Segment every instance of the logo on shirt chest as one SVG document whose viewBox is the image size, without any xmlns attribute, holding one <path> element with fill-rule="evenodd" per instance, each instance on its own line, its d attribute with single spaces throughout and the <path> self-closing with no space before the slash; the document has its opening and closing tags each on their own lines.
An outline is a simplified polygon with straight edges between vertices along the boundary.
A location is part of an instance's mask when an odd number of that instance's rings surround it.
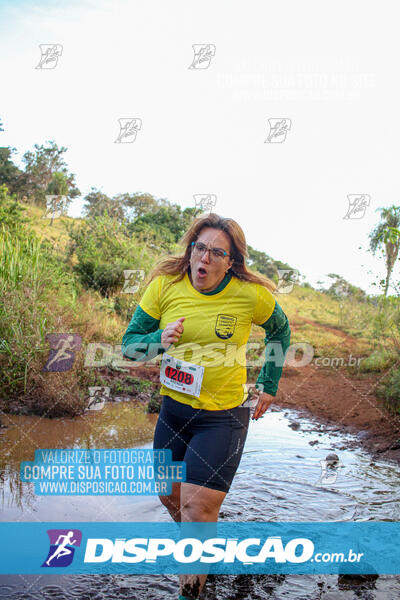
<svg viewBox="0 0 400 600">
<path fill-rule="evenodd" d="M 217 317 L 215 327 L 215 332 L 218 337 L 222 339 L 226 339 L 231 338 L 234 332 L 235 327 L 237 318 L 231 315 L 219 314 Z"/>
</svg>

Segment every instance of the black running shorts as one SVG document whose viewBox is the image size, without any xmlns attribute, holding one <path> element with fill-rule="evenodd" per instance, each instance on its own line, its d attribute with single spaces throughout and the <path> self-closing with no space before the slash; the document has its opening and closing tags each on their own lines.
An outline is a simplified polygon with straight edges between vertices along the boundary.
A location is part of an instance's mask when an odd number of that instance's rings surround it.
<svg viewBox="0 0 400 600">
<path fill-rule="evenodd" d="M 162 395 L 162 405 L 155 431 L 153 445 L 153 449 L 172 449 L 172 461 L 184 461 L 186 465 L 186 482 L 222 491 L 228 492 L 237 469 L 240 462 L 247 434 L 251 410 L 247 407 L 238 407 L 222 410 L 213 410 L 195 409 L 188 405 L 179 402 L 166 395 Z"/>
</svg>

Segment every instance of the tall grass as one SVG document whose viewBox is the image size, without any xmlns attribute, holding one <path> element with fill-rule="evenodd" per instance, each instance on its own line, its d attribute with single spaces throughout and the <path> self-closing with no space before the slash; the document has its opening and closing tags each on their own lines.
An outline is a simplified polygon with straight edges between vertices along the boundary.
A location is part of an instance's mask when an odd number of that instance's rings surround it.
<svg viewBox="0 0 400 600">
<path fill-rule="evenodd" d="M 45 336 L 57 323 L 59 313 L 55 299 L 62 297 L 66 305 L 73 306 L 76 296 L 72 275 L 64 270 L 56 256 L 52 254 L 51 248 L 47 242 L 39 239 L 35 233 L 25 227 L 10 231 L 3 225 L 0 231 L 0 396 L 1 406 L 6 409 L 12 408 L 12 404 L 30 396 L 34 389 L 39 393 L 38 387 L 30 377 L 33 372 L 38 372 L 43 365 L 49 348 Z"/>
<path fill-rule="evenodd" d="M 34 231 L 24 226 L 11 231 L 0 225 L 0 409 L 9 412 L 50 416 L 72 416 L 83 412 L 88 396 L 88 386 L 96 384 L 97 371 L 84 366 L 85 344 L 96 341 L 111 343 L 121 343 L 121 337 L 136 305 L 136 295 L 127 295 L 116 312 L 115 298 L 109 298 L 111 314 L 103 305 L 104 299 L 98 291 L 84 289 L 71 264 L 55 251 L 51 242 L 39 238 Z M 42 372 L 50 351 L 46 333 L 75 333 L 82 337 L 82 348 L 75 356 L 75 360 L 70 372 Z"/>
</svg>

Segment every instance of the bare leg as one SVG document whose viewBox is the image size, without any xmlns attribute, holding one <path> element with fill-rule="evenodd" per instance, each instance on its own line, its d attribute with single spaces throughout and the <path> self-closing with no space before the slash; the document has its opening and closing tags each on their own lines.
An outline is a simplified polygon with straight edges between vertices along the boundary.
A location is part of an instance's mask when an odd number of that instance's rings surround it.
<svg viewBox="0 0 400 600">
<path fill-rule="evenodd" d="M 174 521 L 179 522 L 181 521 L 180 506 L 181 484 L 180 482 L 172 482 L 172 493 L 168 496 L 164 495 L 159 497 L 161 502 L 168 510 L 170 514 Z"/>
<path fill-rule="evenodd" d="M 180 512 L 181 522 L 217 522 L 220 508 L 227 493 L 221 491 L 189 483 L 181 483 Z M 208 574 L 183 574 L 179 576 L 180 584 L 180 594 L 185 596 L 198 597 L 204 586 Z"/>
</svg>

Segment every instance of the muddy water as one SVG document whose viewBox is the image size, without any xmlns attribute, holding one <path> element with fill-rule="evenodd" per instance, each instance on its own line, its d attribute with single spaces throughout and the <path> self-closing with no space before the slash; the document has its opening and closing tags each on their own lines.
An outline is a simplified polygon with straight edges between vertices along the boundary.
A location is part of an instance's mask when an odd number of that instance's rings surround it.
<svg viewBox="0 0 400 600">
<path fill-rule="evenodd" d="M 251 423 L 242 459 L 231 488 L 221 508 L 220 520 L 239 521 L 331 521 L 400 520 L 399 499 L 400 474 L 396 463 L 373 460 L 364 449 L 348 449 L 355 439 L 338 431 L 330 431 L 293 410 L 269 411 L 262 419 Z M 19 465 L 21 461 L 34 459 L 34 448 L 151 448 L 153 432 L 158 416 L 145 414 L 143 407 L 130 403 L 108 403 L 102 411 L 90 413 L 75 419 L 51 420 L 35 417 L 9 416 L 2 419 L 8 428 L 1 430 L 0 499 L 2 521 L 170 521 L 169 515 L 157 497 L 57 497 L 35 496 L 32 484 L 19 482 Z M 400 597 L 400 575 L 383 575 L 369 582 L 365 576 L 349 576 L 338 579 L 338 575 L 210 575 L 202 595 L 203 600 L 228 599 L 263 599 L 328 600 L 361 598 L 365 599 L 390 600 Z M 129 576 L 128 575 L 0 576 L 0 598 L 17 599 L 68 599 L 107 600 L 112 598 L 148 600 L 177 598 L 178 575 Z M 323 471 L 325 457 L 333 451 L 339 456 L 339 465 L 333 470 Z"/>
</svg>

